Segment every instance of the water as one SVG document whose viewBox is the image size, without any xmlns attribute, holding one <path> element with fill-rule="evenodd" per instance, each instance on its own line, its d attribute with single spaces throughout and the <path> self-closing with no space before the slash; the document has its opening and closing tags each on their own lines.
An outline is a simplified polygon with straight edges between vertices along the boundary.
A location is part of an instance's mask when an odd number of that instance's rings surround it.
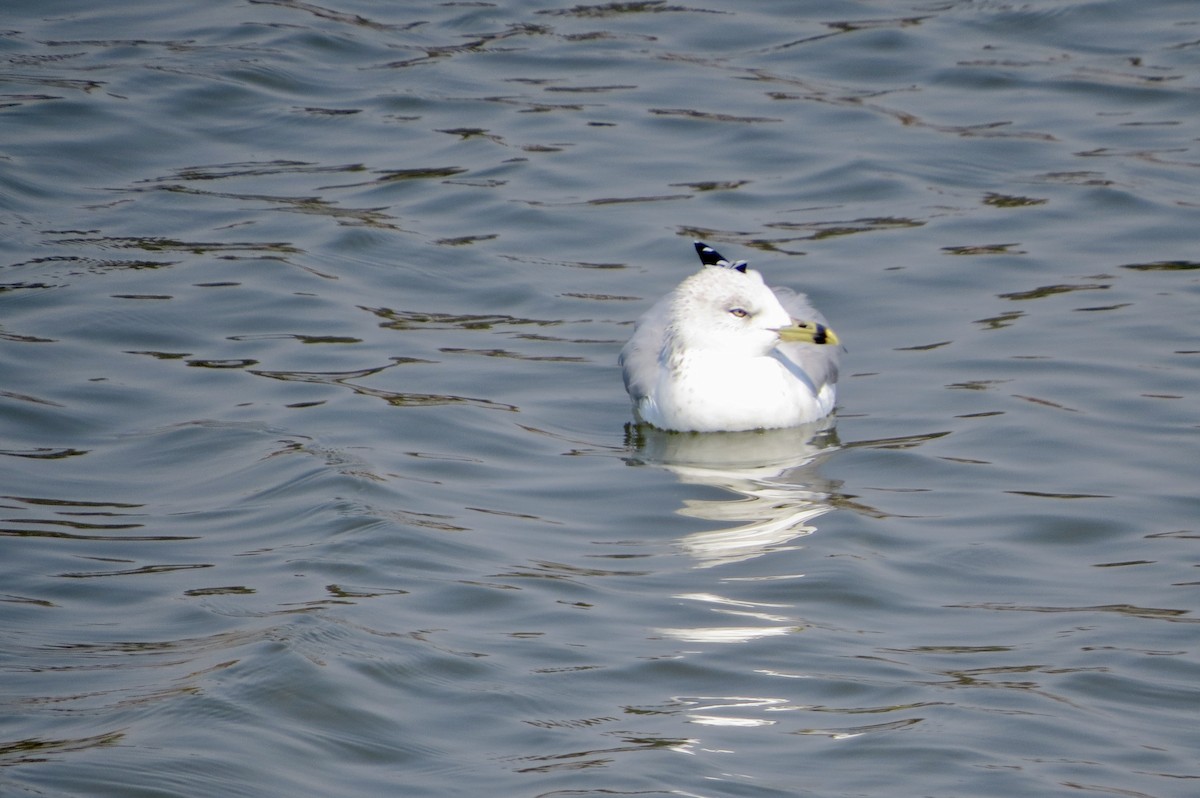
<svg viewBox="0 0 1200 798">
<path fill-rule="evenodd" d="M 0 533 L 0 794 L 16 796 L 574 795 L 833 796 L 1194 795 L 1198 781 L 1197 531 L 1197 196 L 1200 10 L 1191 2 L 557 3 L 7 3 L 0 19 Z M 813 429 L 696 437 L 634 430 L 614 359 L 638 314 L 694 268 L 693 236 L 809 293 L 848 346 L 836 423 Z"/>
</svg>

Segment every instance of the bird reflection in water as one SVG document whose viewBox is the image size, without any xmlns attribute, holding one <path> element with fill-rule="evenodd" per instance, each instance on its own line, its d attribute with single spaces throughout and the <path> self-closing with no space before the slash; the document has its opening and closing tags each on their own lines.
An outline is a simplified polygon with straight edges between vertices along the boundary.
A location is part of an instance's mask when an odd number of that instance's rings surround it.
<svg viewBox="0 0 1200 798">
<path fill-rule="evenodd" d="M 839 448 L 832 420 L 827 419 L 812 424 L 782 429 L 715 433 L 666 433 L 646 425 L 627 425 L 627 445 L 632 463 L 662 466 L 677 475 L 683 483 L 716 487 L 732 493 L 735 498 L 715 500 L 688 499 L 678 513 L 730 525 L 722 528 L 688 534 L 678 542 L 698 563 L 698 567 L 711 567 L 739 562 L 794 547 L 794 541 L 815 532 L 814 520 L 834 508 L 830 498 L 837 484 L 819 475 L 817 465 Z"/>
</svg>

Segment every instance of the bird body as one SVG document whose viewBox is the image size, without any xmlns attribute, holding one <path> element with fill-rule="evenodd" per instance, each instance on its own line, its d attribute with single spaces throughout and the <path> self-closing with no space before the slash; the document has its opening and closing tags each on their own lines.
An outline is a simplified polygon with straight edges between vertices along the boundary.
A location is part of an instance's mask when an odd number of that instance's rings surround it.
<svg viewBox="0 0 1200 798">
<path fill-rule="evenodd" d="M 695 242 L 704 266 L 644 314 L 620 356 L 625 384 L 639 420 L 664 430 L 710 432 L 798 426 L 824 417 L 833 410 L 836 395 L 838 338 L 801 293 L 768 287 L 759 273 L 748 268 L 744 262 L 731 263 L 706 244 Z"/>
</svg>

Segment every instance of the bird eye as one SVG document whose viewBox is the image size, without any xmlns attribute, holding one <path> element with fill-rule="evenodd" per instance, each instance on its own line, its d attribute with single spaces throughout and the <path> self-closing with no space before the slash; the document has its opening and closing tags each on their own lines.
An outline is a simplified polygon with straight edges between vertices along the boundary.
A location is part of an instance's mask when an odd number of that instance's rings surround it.
<svg viewBox="0 0 1200 798">
<path fill-rule="evenodd" d="M 729 310 L 730 314 L 738 318 L 745 318 L 750 314 L 744 309 L 739 307 L 737 308 L 733 308 Z"/>
</svg>

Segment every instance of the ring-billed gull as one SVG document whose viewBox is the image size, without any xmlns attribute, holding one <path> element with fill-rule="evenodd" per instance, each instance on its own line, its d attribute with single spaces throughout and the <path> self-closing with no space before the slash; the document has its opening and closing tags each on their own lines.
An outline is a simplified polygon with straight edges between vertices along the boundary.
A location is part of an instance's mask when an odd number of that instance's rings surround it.
<svg viewBox="0 0 1200 798">
<path fill-rule="evenodd" d="M 703 264 L 702 270 L 686 279 L 638 320 L 634 333 L 619 355 L 625 384 L 638 419 L 663 430 L 709 432 L 791 427 L 818 420 L 834 410 L 840 341 L 804 295 L 785 288 L 769 288 L 759 272 L 747 268 L 746 261 L 731 262 L 699 240 L 694 244 Z"/>
</svg>

